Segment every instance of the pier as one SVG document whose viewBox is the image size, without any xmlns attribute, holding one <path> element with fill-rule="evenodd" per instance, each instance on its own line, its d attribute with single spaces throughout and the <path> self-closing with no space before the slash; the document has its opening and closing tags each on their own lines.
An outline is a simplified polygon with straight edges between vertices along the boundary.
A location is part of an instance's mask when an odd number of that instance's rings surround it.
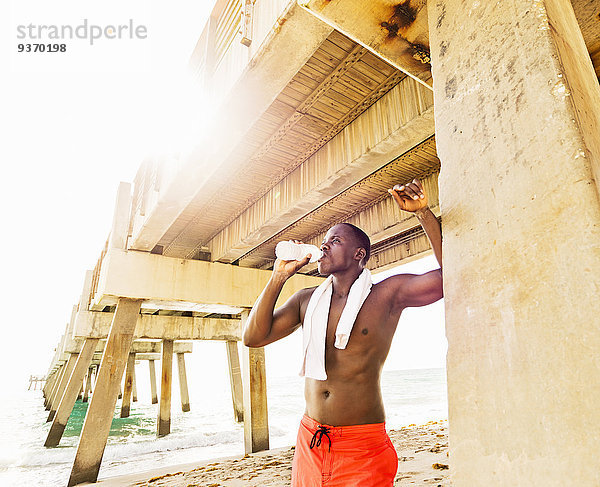
<svg viewBox="0 0 600 487">
<path fill-rule="evenodd" d="M 244 424 L 244 443 L 247 454 L 270 448 L 264 349 L 249 349 L 239 343 L 245 319 L 271 274 L 276 242 L 295 238 L 318 246 L 329 226 L 344 221 L 359 225 L 372 239 L 370 270 L 378 273 L 432 252 L 415 216 L 398 210 L 386 189 L 419 177 L 428 194 L 430 207 L 443 224 L 450 451 L 453 485 L 598 485 L 600 472 L 595 446 L 600 433 L 596 407 L 600 400 L 598 301 L 600 285 L 600 5 L 582 0 L 467 2 L 452 0 L 391 2 L 348 0 L 218 0 L 199 37 L 189 65 L 199 87 L 220 107 L 208 133 L 188 155 L 171 158 L 148 156 L 132 181 L 118 184 L 112 227 L 94 269 L 85 270 L 80 301 L 74 306 L 47 373 L 43 393 L 51 428 L 45 445 L 57 446 L 78 394 L 89 403 L 68 486 L 97 480 L 115 406 L 121 393 L 120 415 L 126 416 L 135 398 L 135 361 L 148 361 L 152 401 L 157 404 L 156 436 L 169 435 L 173 362 L 178 364 L 181 408 L 189 411 L 185 359 L 195 340 L 220 340 L 227 351 L 229 373 L 234 418 Z M 300 289 L 322 283 L 313 263 L 285 284 L 278 305 Z"/>
</svg>

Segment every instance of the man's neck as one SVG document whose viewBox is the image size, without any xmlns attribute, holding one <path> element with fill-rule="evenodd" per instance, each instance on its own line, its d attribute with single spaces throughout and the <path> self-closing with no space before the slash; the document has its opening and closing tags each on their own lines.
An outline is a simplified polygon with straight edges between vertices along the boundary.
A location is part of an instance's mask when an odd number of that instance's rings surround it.
<svg viewBox="0 0 600 487">
<path fill-rule="evenodd" d="M 363 268 L 359 267 L 355 267 L 339 272 L 333 273 L 333 293 L 334 297 L 339 298 L 343 298 L 347 296 L 349 292 L 351 287 L 356 280 L 362 272 Z"/>
</svg>

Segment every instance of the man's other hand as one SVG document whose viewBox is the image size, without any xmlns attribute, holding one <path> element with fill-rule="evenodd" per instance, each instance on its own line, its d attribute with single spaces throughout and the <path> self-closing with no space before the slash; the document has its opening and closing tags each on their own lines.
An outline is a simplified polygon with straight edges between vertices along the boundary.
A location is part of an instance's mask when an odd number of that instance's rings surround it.
<svg viewBox="0 0 600 487">
<path fill-rule="evenodd" d="M 402 185 L 396 185 L 388 191 L 394 198 L 401 210 L 409 212 L 415 212 L 428 207 L 428 199 L 426 194 L 423 189 L 421 182 L 417 179 L 413 179 L 412 182 Z"/>
</svg>

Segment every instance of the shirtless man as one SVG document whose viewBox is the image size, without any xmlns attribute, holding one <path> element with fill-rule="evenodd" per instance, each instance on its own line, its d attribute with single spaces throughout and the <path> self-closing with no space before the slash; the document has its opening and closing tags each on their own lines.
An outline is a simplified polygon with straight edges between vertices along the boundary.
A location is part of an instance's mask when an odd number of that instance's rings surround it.
<svg viewBox="0 0 600 487">
<path fill-rule="evenodd" d="M 335 331 L 352 285 L 362 272 L 370 254 L 370 243 L 363 231 L 349 224 L 339 224 L 329 229 L 321 246 L 324 256 L 317 262 L 320 275 L 333 276 L 333 290 L 326 329 L 325 354 L 326 380 L 305 379 L 306 410 L 300 426 L 293 462 L 292 487 L 312 487 L 326 482 L 326 486 L 391 486 L 397 470 L 397 455 L 385 431 L 385 416 L 380 387 L 381 371 L 403 308 L 432 304 L 443 296 L 442 286 L 441 229 L 439 223 L 427 205 L 427 197 L 420 182 L 415 179 L 411 183 L 395 186 L 389 191 L 401 209 L 412 213 L 417 217 L 429 239 L 441 268 L 421 275 L 395 275 L 373 285 L 357 316 L 345 350 L 334 347 Z M 309 262 L 308 256 L 300 261 L 276 261 L 271 278 L 250 313 L 243 335 L 244 345 L 251 347 L 262 347 L 290 334 L 302 326 L 309 301 L 316 288 L 309 288 L 298 291 L 282 306 L 274 310 L 275 303 L 287 279 Z"/>
</svg>

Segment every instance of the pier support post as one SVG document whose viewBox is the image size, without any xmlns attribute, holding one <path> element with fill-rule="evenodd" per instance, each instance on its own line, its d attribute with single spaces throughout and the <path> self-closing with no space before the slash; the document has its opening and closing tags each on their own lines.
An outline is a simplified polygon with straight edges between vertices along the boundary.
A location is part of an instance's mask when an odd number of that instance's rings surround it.
<svg viewBox="0 0 600 487">
<path fill-rule="evenodd" d="M 172 366 L 173 350 L 173 340 L 162 340 L 162 368 L 161 377 L 160 400 L 157 424 L 157 434 L 159 437 L 164 436 L 170 433 L 171 407 Z"/>
<path fill-rule="evenodd" d="M 151 393 L 151 404 L 158 404 L 157 390 L 156 377 L 155 364 L 155 360 L 148 360 L 149 370 L 150 381 Z"/>
<path fill-rule="evenodd" d="M 137 390 L 136 376 L 135 367 L 135 363 L 134 361 L 134 366 L 132 370 L 132 402 L 136 402 L 138 401 Z"/>
<path fill-rule="evenodd" d="M 71 353 L 69 356 L 65 369 L 50 408 L 50 412 L 46 422 L 49 422 L 53 420 L 57 409 L 59 405 L 70 378 L 79 354 Z M 77 384 L 77 394 L 79 391 L 80 384 Z"/>
<path fill-rule="evenodd" d="M 44 406 L 46 410 L 49 410 L 49 405 L 58 373 L 58 371 L 54 371 L 50 376 L 47 381 L 44 390 Z"/>
<path fill-rule="evenodd" d="M 125 381 L 122 404 L 121 405 L 120 417 L 123 418 L 129 417 L 133 385 L 133 378 L 135 362 L 135 353 L 129 353 L 126 366 Z"/>
<path fill-rule="evenodd" d="M 190 412 L 190 405 L 188 389 L 187 378 L 185 364 L 184 353 L 178 353 L 177 358 L 179 377 L 180 394 L 182 411 L 185 412 Z"/>
<path fill-rule="evenodd" d="M 47 401 L 46 406 L 46 410 L 51 410 L 53 401 L 56 396 L 58 389 L 66 368 L 66 364 L 62 364 L 56 372 L 55 375 L 55 381 L 52 387 L 52 389 Z"/>
<path fill-rule="evenodd" d="M 243 411 L 243 395 L 241 371 L 240 366 L 238 350 L 238 346 L 236 341 L 227 341 L 226 344 L 230 382 L 234 417 L 237 422 L 242 422 L 244 418 Z"/>
<path fill-rule="evenodd" d="M 439 179 L 444 238 L 444 288 L 446 319 L 450 457 L 452 465 L 452 483 L 455 487 L 527 485 L 562 486 L 600 486 L 597 444 L 600 433 L 597 408 L 600 403 L 600 328 L 597 321 L 600 314 L 600 197 L 600 87 L 570 0 L 467 2 L 460 0 L 428 1 L 428 12 L 435 107 L 436 145 L 442 168 Z"/>
<path fill-rule="evenodd" d="M 84 394 L 82 400 L 84 403 L 88 402 L 90 391 L 91 393 L 91 388 L 92 374 L 93 368 L 89 366 L 86 376 L 85 381 Z"/>
<path fill-rule="evenodd" d="M 264 347 L 258 348 L 251 348 L 243 346 L 242 351 L 242 365 L 244 412 L 244 443 L 246 454 L 269 449 L 269 439 L 265 361 Z M 250 311 L 244 310 L 241 317 L 243 327 Z"/>
<path fill-rule="evenodd" d="M 99 371 L 95 389 L 88 408 L 68 485 L 70 487 L 85 482 L 96 482 L 112 421 L 121 379 L 123 374 L 133 339 L 133 335 L 141 304 L 141 300 L 136 300 L 120 298 L 117 305 Z"/>
<path fill-rule="evenodd" d="M 77 398 L 79 387 L 85 373 L 88 368 L 99 340 L 87 338 L 84 343 L 80 354 L 79 354 L 68 384 L 59 405 L 46 439 L 44 446 L 49 447 L 53 447 L 58 445 L 61 439 Z"/>
</svg>

